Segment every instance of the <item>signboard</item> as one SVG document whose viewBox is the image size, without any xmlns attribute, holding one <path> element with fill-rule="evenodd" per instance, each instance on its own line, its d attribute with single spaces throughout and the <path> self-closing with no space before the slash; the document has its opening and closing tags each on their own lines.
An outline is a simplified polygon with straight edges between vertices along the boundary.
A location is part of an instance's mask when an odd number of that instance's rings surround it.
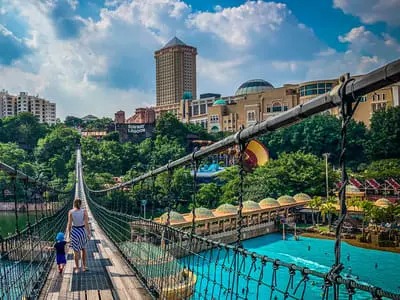
<svg viewBox="0 0 400 300">
<path fill-rule="evenodd" d="M 135 134 L 140 133 L 144 133 L 146 132 L 145 125 L 146 124 L 129 124 L 128 127 L 128 133 L 133 133 Z"/>
</svg>

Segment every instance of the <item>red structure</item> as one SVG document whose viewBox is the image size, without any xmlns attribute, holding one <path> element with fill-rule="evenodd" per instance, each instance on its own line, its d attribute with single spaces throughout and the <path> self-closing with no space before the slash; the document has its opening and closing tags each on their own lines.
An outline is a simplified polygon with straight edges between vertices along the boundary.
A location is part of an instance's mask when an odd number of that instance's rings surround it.
<svg viewBox="0 0 400 300">
<path fill-rule="evenodd" d="M 131 124 L 151 124 L 155 123 L 155 111 L 154 109 L 150 107 L 151 108 L 137 108 L 134 115 L 130 117 L 126 120 L 126 123 Z"/>
<path fill-rule="evenodd" d="M 114 120 L 116 124 L 124 124 L 125 122 L 125 112 L 121 110 L 115 113 L 115 118 Z"/>
</svg>

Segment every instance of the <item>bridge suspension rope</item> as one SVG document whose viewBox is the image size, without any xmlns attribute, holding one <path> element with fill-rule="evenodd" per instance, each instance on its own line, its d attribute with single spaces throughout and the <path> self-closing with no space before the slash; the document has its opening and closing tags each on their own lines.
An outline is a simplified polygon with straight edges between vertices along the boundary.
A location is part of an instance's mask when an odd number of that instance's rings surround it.
<svg viewBox="0 0 400 300">
<path fill-rule="evenodd" d="M 0 233 L 0 299 L 36 299 L 43 285 L 54 260 L 54 252 L 48 250 L 57 232 L 65 229 L 68 206 L 72 203 L 71 190 L 61 190 L 55 189 L 44 182 L 40 182 L 12 167 L 0 162 L 0 176 L 8 177 L 12 187 L 8 189 L 3 186 L 4 201 L 12 200 L 8 202 L 13 204 L 13 210 L 15 217 L 15 232 L 4 237 Z M 33 224 L 30 217 L 33 209 L 35 214 Z M 41 208 L 40 217 L 37 206 L 38 200 Z M 5 198 L 6 192 L 11 199 Z M 57 201 L 55 201 L 54 195 L 57 195 Z M 26 214 L 21 214 L 22 209 Z"/>
</svg>

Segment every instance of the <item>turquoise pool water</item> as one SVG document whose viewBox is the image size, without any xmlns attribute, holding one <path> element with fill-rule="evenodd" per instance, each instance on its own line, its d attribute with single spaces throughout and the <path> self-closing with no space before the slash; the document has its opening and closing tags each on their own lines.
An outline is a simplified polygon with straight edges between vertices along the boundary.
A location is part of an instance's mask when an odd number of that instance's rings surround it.
<svg viewBox="0 0 400 300">
<path fill-rule="evenodd" d="M 194 299 L 223 299 L 227 298 L 238 299 L 244 299 L 247 295 L 247 299 L 270 299 L 271 291 L 269 286 L 273 279 L 272 264 L 268 263 L 265 267 L 261 269 L 260 264 L 254 265 L 250 257 L 240 261 L 242 274 L 237 288 L 237 284 L 233 282 L 233 272 L 229 269 L 234 266 L 233 254 L 225 251 L 214 250 L 184 259 L 182 262 L 192 268 L 198 277 Z M 299 241 L 295 241 L 291 236 L 284 242 L 280 234 L 271 234 L 265 236 L 245 241 L 243 246 L 251 251 L 287 262 L 322 272 L 327 272 L 334 263 L 334 257 L 333 253 L 334 241 L 301 237 Z M 342 275 L 351 274 L 351 278 L 356 279 L 361 283 L 378 286 L 391 292 L 400 293 L 400 254 L 359 248 L 343 243 L 342 248 L 342 261 L 346 267 Z M 307 286 L 304 299 L 321 299 L 323 280 L 315 277 L 310 277 Z M 287 268 L 279 268 L 276 273 L 276 287 L 284 292 L 287 288 L 289 276 Z M 303 285 L 293 294 L 297 284 L 302 279 L 301 275 L 297 274 L 294 279 L 293 288 L 289 287 L 289 293 L 297 298 L 301 296 Z M 371 299 L 371 295 L 357 292 L 353 299 Z M 272 299 L 285 299 L 281 293 L 274 291 Z M 348 299 L 347 292 L 342 288 L 340 299 Z"/>
</svg>

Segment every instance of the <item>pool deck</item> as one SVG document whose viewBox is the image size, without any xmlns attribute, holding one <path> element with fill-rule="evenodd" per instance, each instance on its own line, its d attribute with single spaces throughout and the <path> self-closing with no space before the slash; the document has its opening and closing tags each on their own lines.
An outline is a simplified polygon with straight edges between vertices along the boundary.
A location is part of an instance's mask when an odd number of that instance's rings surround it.
<svg viewBox="0 0 400 300">
<path fill-rule="evenodd" d="M 361 248 L 374 250 L 391 252 L 396 253 L 400 253 L 400 247 L 381 247 L 373 245 L 374 244 L 360 242 L 355 239 L 346 239 L 344 238 L 341 240 L 353 246 Z M 306 232 L 301 234 L 302 236 L 307 237 L 313 238 L 324 239 L 335 240 L 335 237 L 324 235 L 317 233 Z"/>
</svg>

